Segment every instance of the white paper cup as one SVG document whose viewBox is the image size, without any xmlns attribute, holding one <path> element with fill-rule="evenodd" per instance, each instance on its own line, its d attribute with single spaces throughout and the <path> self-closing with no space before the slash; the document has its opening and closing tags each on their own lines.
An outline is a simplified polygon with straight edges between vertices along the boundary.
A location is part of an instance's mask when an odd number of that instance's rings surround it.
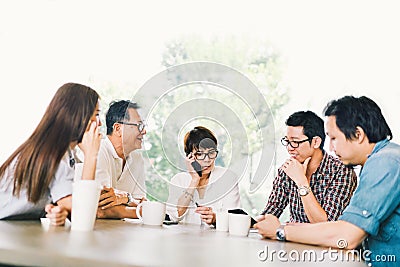
<svg viewBox="0 0 400 267">
<path fill-rule="evenodd" d="M 158 226 L 162 225 L 165 218 L 166 211 L 166 207 L 164 203 L 148 201 L 145 201 L 141 203 L 136 207 L 136 214 L 139 219 L 146 225 Z M 142 216 L 140 213 L 140 208 L 142 208 Z"/>
<path fill-rule="evenodd" d="M 82 177 L 83 167 L 83 163 L 75 163 L 74 170 L 74 182 L 80 181 Z"/>
<path fill-rule="evenodd" d="M 49 218 L 40 218 L 42 228 L 44 229 L 42 230 L 48 231 L 50 227 L 50 225 L 51 223 Z"/>
<path fill-rule="evenodd" d="M 72 209 L 71 220 L 72 218 L 71 230 L 76 231 L 89 231 L 93 230 L 94 226 L 101 188 L 95 180 L 82 180 L 74 182 L 73 186 L 72 203 Z"/>
<path fill-rule="evenodd" d="M 251 220 L 250 216 L 249 215 L 239 214 L 235 214 L 229 213 L 229 233 L 230 235 L 243 236 L 247 236 L 250 228 Z"/>
<path fill-rule="evenodd" d="M 229 228 L 229 215 L 227 211 L 217 211 L 216 214 L 216 230 L 219 231 L 223 231 L 227 232 Z"/>
</svg>

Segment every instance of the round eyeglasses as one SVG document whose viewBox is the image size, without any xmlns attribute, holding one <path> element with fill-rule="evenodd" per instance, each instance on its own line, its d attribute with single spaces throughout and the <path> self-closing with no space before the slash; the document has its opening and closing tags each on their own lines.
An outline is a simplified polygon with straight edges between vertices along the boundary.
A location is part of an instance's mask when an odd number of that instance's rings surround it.
<svg viewBox="0 0 400 267">
<path fill-rule="evenodd" d="M 301 145 L 299 144 L 312 140 L 312 138 L 308 138 L 304 140 L 298 141 L 291 141 L 289 140 L 285 137 L 284 136 L 281 140 L 281 144 L 286 147 L 290 144 L 291 147 L 293 148 L 297 148 Z"/>
<path fill-rule="evenodd" d="M 204 160 L 207 155 L 209 159 L 214 159 L 216 158 L 218 154 L 218 150 L 210 150 L 210 151 L 206 153 L 198 151 L 194 153 L 194 154 L 196 158 L 196 159 L 200 160 Z"/>
<path fill-rule="evenodd" d="M 138 129 L 141 134 L 144 130 L 145 126 L 145 124 L 141 122 L 137 123 L 133 123 L 127 122 L 118 121 L 117 123 L 124 124 L 124 125 L 128 125 L 137 126 Z"/>
</svg>

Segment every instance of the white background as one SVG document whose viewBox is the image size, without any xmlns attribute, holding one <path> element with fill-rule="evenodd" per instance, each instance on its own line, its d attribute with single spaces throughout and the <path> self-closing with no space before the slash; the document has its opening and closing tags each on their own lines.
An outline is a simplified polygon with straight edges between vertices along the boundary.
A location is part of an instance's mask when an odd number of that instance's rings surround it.
<svg viewBox="0 0 400 267">
<path fill-rule="evenodd" d="M 396 1 L 243 1 L 238 4 L 231 1 L 50 1 L 0 1 L 0 113 L 1 119 L 0 162 L 4 161 L 9 154 L 31 134 L 57 88 L 66 82 L 80 82 L 94 87 L 106 82 L 134 87 L 132 92 L 153 75 L 162 70 L 160 63 L 163 45 L 172 38 L 191 33 L 206 35 L 219 34 L 231 34 L 253 36 L 269 40 L 278 48 L 286 63 L 284 81 L 291 89 L 291 103 L 282 111 L 284 117 L 298 110 L 310 109 L 321 115 L 323 108 L 329 100 L 348 94 L 369 96 L 380 105 L 398 142 L 400 134 L 397 106 L 400 96 L 400 41 L 399 37 L 400 10 Z M 284 124 L 280 120 L 277 125 Z"/>
</svg>

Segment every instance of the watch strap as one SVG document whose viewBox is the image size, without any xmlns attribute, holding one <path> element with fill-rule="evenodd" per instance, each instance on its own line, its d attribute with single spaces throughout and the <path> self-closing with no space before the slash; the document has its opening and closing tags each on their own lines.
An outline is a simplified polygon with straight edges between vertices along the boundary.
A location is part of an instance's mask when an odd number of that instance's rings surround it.
<svg viewBox="0 0 400 267">
<path fill-rule="evenodd" d="M 126 204 L 128 204 L 128 205 L 134 202 L 135 200 L 132 195 L 131 193 L 127 192 L 127 196 L 128 200 Z"/>
<path fill-rule="evenodd" d="M 282 241 L 286 241 L 286 236 L 285 231 L 284 229 L 285 225 L 280 225 L 276 231 L 276 236 L 277 240 Z"/>
<path fill-rule="evenodd" d="M 304 185 L 298 187 L 298 192 L 300 196 L 304 196 L 308 195 L 311 191 L 311 190 L 310 186 Z M 303 191 L 305 191 L 305 194 L 300 193 Z"/>
</svg>

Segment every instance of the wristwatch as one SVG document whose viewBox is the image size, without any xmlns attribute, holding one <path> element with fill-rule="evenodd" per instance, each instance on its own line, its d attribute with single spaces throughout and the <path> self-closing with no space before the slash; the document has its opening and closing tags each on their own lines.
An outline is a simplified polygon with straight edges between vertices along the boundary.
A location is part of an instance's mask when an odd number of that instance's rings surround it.
<svg viewBox="0 0 400 267">
<path fill-rule="evenodd" d="M 308 195 L 311 191 L 311 188 L 308 186 L 299 186 L 298 191 L 298 192 L 300 196 L 304 196 Z"/>
<path fill-rule="evenodd" d="M 127 195 L 128 200 L 126 204 L 128 205 L 134 202 L 135 200 L 132 195 L 132 194 L 128 192 Z"/>
<path fill-rule="evenodd" d="M 276 231 L 276 236 L 277 240 L 282 241 L 286 241 L 286 237 L 285 233 L 284 228 L 285 225 L 281 225 Z"/>
</svg>

